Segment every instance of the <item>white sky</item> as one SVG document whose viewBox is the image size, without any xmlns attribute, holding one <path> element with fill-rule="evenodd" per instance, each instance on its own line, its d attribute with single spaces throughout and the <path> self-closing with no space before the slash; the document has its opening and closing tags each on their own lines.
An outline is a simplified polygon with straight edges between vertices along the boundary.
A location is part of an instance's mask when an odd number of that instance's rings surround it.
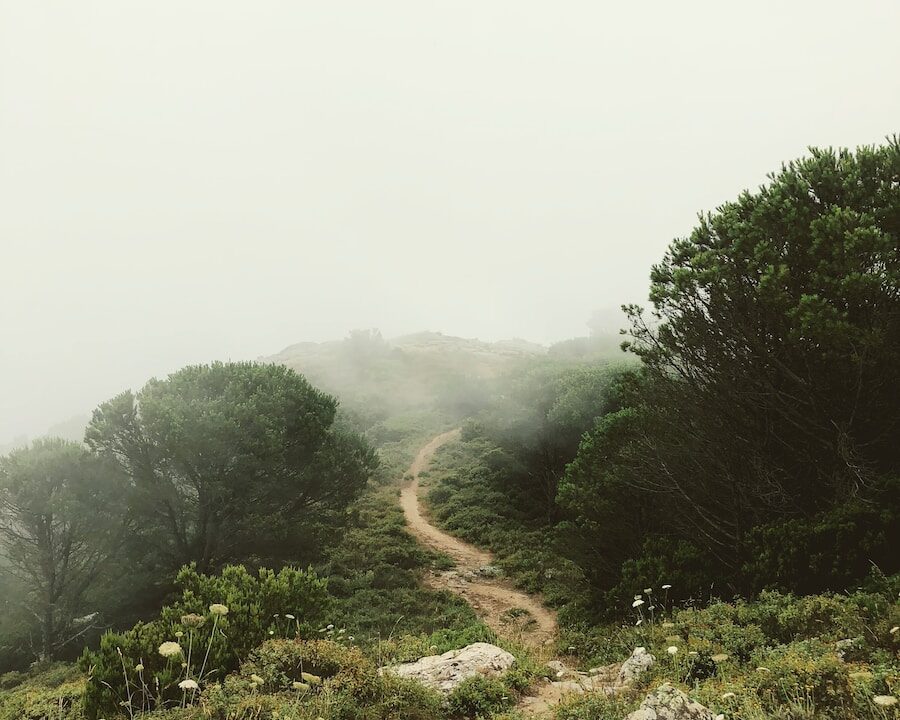
<svg viewBox="0 0 900 720">
<path fill-rule="evenodd" d="M 900 128 L 900 1 L 681 2 L 369 1 L 0 0 L 0 440 L 40 431 L 124 389 L 190 362 L 258 357 L 297 341 L 339 338 L 355 327 L 380 327 L 387 336 L 426 328 L 487 339 L 517 336 L 547 342 L 585 333 L 591 310 L 645 299 L 649 269 L 672 238 L 689 233 L 696 215 L 763 181 L 766 173 L 812 146 L 876 143 Z"/>
</svg>

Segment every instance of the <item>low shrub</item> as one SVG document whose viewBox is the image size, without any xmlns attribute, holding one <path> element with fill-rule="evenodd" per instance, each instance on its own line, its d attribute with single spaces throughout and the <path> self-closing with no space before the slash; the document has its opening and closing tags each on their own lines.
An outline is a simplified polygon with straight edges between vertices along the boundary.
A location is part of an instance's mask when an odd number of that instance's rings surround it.
<svg viewBox="0 0 900 720">
<path fill-rule="evenodd" d="M 186 680 L 199 682 L 222 678 L 237 667 L 240 659 L 271 635 L 295 636 L 302 632 L 309 632 L 322 621 L 328 605 L 327 584 L 311 572 L 288 568 L 277 572 L 261 569 L 254 575 L 242 566 L 229 566 L 216 576 L 200 575 L 192 567 L 183 568 L 176 580 L 182 594 L 173 604 L 162 608 L 158 619 L 148 623 L 139 623 L 124 633 L 106 633 L 95 650 L 86 650 L 80 662 L 89 677 L 84 699 L 86 717 L 90 720 L 113 712 L 124 705 L 133 710 L 161 708 L 184 702 L 185 692 L 177 683 Z"/>
<path fill-rule="evenodd" d="M 497 679 L 491 679 L 480 676 L 475 676 L 465 680 L 458 685 L 448 697 L 448 705 L 450 713 L 454 718 L 470 718 L 487 717 L 512 706 L 511 695 L 505 684 Z"/>
<path fill-rule="evenodd" d="M 375 689 L 377 675 L 374 667 L 358 648 L 345 646 L 329 640 L 314 640 L 310 641 L 281 639 L 266 642 L 252 652 L 247 662 L 242 665 L 240 673 L 245 679 L 255 675 L 264 679 L 261 688 L 270 692 L 291 691 L 293 682 L 304 682 L 311 685 L 310 690 L 315 691 L 319 688 L 325 688 L 360 699 L 371 698 Z"/>
<path fill-rule="evenodd" d="M 26 682 L 7 692 L 0 694 L 0 720 L 83 720 L 82 697 L 85 685 L 84 678 L 61 683 L 53 687 L 46 686 L 38 682 Z"/>
</svg>

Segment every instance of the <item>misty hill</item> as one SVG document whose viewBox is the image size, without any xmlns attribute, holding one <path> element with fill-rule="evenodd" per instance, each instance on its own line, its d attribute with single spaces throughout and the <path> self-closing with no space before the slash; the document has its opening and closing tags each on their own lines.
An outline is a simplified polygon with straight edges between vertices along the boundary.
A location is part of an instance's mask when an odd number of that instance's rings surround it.
<svg viewBox="0 0 900 720">
<path fill-rule="evenodd" d="M 85 428 L 90 419 L 88 415 L 77 415 L 49 427 L 46 432 L 37 437 L 55 437 L 79 443 L 83 441 Z M 0 455 L 4 455 L 15 449 L 27 446 L 34 439 L 24 434 L 0 443 Z"/>
<path fill-rule="evenodd" d="M 318 343 L 298 343 L 262 360 L 286 365 L 305 375 L 313 384 L 338 396 L 347 410 L 372 424 L 400 411 L 406 412 L 439 406 L 451 412 L 461 411 L 481 393 L 483 383 L 517 364 L 534 361 L 547 355 L 548 347 L 518 339 L 490 342 L 447 335 L 437 332 L 421 332 L 386 340 L 378 330 L 356 330 L 343 340 Z"/>
</svg>

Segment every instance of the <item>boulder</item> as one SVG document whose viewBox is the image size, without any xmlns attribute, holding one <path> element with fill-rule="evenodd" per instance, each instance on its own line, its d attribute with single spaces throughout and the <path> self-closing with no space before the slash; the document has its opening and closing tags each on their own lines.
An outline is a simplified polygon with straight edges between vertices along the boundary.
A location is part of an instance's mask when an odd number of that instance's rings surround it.
<svg viewBox="0 0 900 720">
<path fill-rule="evenodd" d="M 390 673 L 401 677 L 414 679 L 429 687 L 448 694 L 463 681 L 474 676 L 496 677 L 502 674 L 514 664 L 515 659 L 512 654 L 492 644 L 480 642 L 439 655 L 423 657 L 413 662 L 379 668 L 379 673 Z"/>
<path fill-rule="evenodd" d="M 551 660 L 546 663 L 547 667 L 550 671 L 552 677 L 561 678 L 570 673 L 569 669 L 559 660 Z"/>
<path fill-rule="evenodd" d="M 666 682 L 647 696 L 638 709 L 627 716 L 625 720 L 716 720 L 716 716 L 704 706 L 692 700 L 681 691 Z"/>
<path fill-rule="evenodd" d="M 644 647 L 636 647 L 629 658 L 623 663 L 619 671 L 618 678 L 618 684 L 623 685 L 632 684 L 641 674 L 652 667 L 655 662 L 654 656 L 648 652 Z"/>
</svg>

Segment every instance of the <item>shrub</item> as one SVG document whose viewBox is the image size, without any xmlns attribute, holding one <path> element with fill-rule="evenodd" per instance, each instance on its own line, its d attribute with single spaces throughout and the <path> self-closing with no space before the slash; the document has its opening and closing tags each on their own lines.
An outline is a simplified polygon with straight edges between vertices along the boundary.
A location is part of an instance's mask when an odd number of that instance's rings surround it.
<svg viewBox="0 0 900 720">
<path fill-rule="evenodd" d="M 27 679 L 26 673 L 14 670 L 0 675 L 0 690 L 7 690 L 15 687 L 19 685 Z"/>
<path fill-rule="evenodd" d="M 486 717 L 511 706 L 510 694 L 504 683 L 496 679 L 489 679 L 482 676 L 475 676 L 465 680 L 455 688 L 448 698 L 448 706 L 452 716 L 459 718 Z"/>
<path fill-rule="evenodd" d="M 181 702 L 184 695 L 177 682 L 188 678 L 199 680 L 219 678 L 238 667 L 239 660 L 271 635 L 293 635 L 309 630 L 324 617 L 328 599 L 326 583 L 311 572 L 286 567 L 277 573 L 261 568 L 255 576 L 242 566 L 228 566 L 217 576 L 200 575 L 191 567 L 184 568 L 175 580 L 183 592 L 173 604 L 162 609 L 158 619 L 148 623 L 139 623 L 127 632 L 104 634 L 96 651 L 86 650 L 80 664 L 90 675 L 85 695 L 85 715 L 91 720 L 105 713 L 111 714 L 124 702 L 134 709 L 149 709 Z M 163 658 L 159 649 L 164 642 L 176 642 L 181 646 L 181 654 Z M 212 614 L 209 608 L 214 604 L 227 606 L 227 615 Z M 303 620 L 285 618 L 286 613 Z"/>
<path fill-rule="evenodd" d="M 770 651 L 757 654 L 754 658 L 757 668 L 747 682 L 755 691 L 765 708 L 773 710 L 801 699 L 824 712 L 840 709 L 851 695 L 850 682 L 846 665 L 835 654 L 833 648 L 818 641 L 803 641 L 776 648 Z"/>
<path fill-rule="evenodd" d="M 85 683 L 83 679 L 65 682 L 54 687 L 49 687 L 38 684 L 25 683 L 8 692 L 0 694 L 0 720 L 74 720 L 80 720 L 84 718 L 81 701 Z"/>
<path fill-rule="evenodd" d="M 374 667 L 358 648 L 345 646 L 329 640 L 314 640 L 310 641 L 281 639 L 268 641 L 252 652 L 249 659 L 241 668 L 241 675 L 248 678 L 254 673 L 266 680 L 262 687 L 268 691 L 290 691 L 294 681 L 304 681 L 304 674 L 315 676 L 319 682 L 313 682 L 313 690 L 317 686 L 323 686 L 358 699 L 372 697 L 377 677 Z"/>
</svg>

